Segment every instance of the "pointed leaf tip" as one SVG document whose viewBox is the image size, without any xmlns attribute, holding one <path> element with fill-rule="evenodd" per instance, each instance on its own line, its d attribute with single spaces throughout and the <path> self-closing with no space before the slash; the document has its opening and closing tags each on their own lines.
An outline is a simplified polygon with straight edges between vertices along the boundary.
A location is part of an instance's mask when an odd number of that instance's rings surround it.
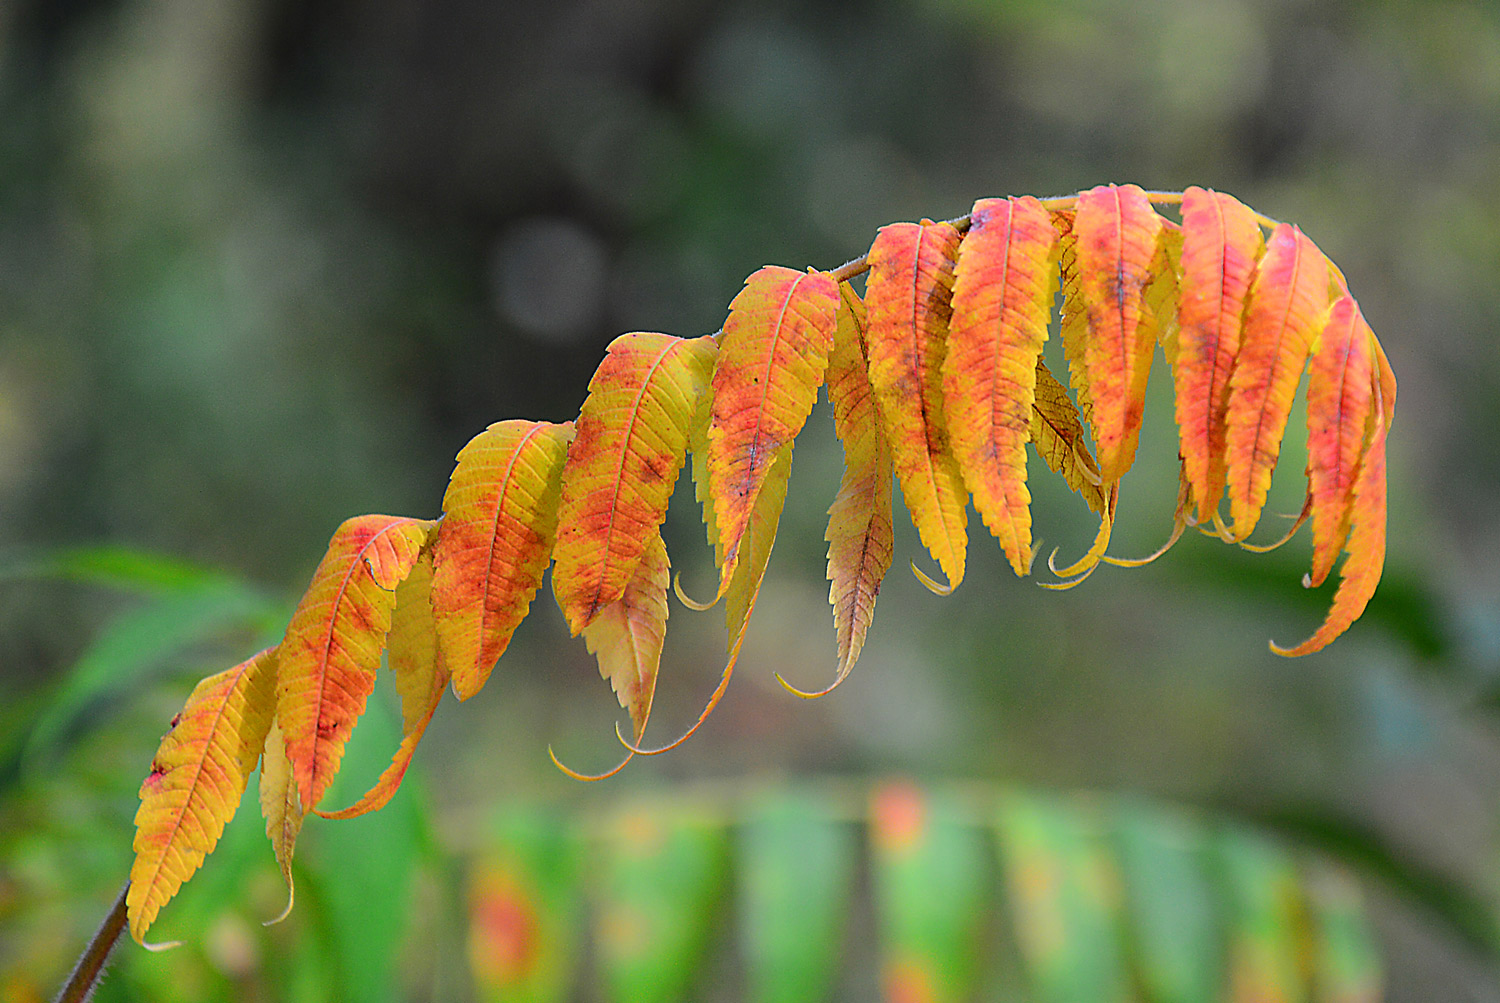
<svg viewBox="0 0 1500 1003">
<path fill-rule="evenodd" d="M 1383 412 L 1377 409 L 1374 416 L 1375 429 L 1361 460 L 1354 490 L 1352 526 L 1347 539 L 1347 555 L 1340 572 L 1341 578 L 1330 609 L 1323 623 L 1312 636 L 1300 644 L 1290 648 L 1283 648 L 1271 641 L 1270 648 L 1276 654 L 1292 657 L 1314 653 L 1341 635 L 1364 611 L 1377 586 L 1382 573 L 1386 549 L 1386 447 L 1387 429 Z"/>
</svg>

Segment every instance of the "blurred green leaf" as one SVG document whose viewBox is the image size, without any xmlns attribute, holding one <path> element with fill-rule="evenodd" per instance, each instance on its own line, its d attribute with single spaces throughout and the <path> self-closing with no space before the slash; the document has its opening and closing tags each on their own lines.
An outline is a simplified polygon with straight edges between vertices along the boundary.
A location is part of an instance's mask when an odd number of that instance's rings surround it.
<svg viewBox="0 0 1500 1003">
<path fill-rule="evenodd" d="M 1312 940 L 1311 953 L 1314 986 L 1318 1003 L 1374 1003 L 1381 998 L 1382 972 L 1378 949 L 1363 908 L 1358 888 L 1346 873 L 1328 866 L 1317 869 L 1306 881 Z"/>
<path fill-rule="evenodd" d="M 58 684 L 52 698 L 34 720 L 25 742 L 24 758 L 33 764 L 51 749 L 84 714 L 112 695 L 136 689 L 187 649 L 234 629 L 264 633 L 283 617 L 282 608 L 251 587 L 235 582 L 221 580 L 159 595 L 112 620 Z"/>
<path fill-rule="evenodd" d="M 1114 831 L 1120 870 L 1125 889 L 1125 908 L 1136 971 L 1152 1003 L 1213 1003 L 1219 999 L 1224 976 L 1223 930 L 1216 913 L 1213 893 L 1206 867 L 1203 825 L 1167 809 L 1137 801 L 1121 802 L 1114 813 Z"/>
<path fill-rule="evenodd" d="M 723 897 L 728 843 L 725 823 L 706 814 L 666 802 L 641 801 L 612 819 L 604 841 L 596 935 L 602 981 L 608 998 L 624 1003 L 673 1003 L 683 998 L 699 969 Z"/>
<path fill-rule="evenodd" d="M 1118 937 L 1119 888 L 1117 875 L 1100 837 L 1100 818 L 1093 806 L 1040 795 L 1009 793 L 1002 798 L 997 817 L 1001 853 L 1021 955 L 1028 969 L 1036 998 L 1043 1003 L 1125 1003 L 1130 997 L 1122 950 Z"/>
<path fill-rule="evenodd" d="M 742 950 L 749 972 L 749 999 L 757 1003 L 809 1003 L 828 998 L 837 974 L 858 846 L 851 825 L 830 818 L 824 805 L 808 794 L 778 793 L 759 800 L 741 824 L 736 845 Z"/>
<path fill-rule="evenodd" d="M 872 796 L 870 814 L 873 879 L 882 940 L 882 970 L 888 999 L 939 1002 L 969 1000 L 977 987 L 985 929 L 991 902 L 991 871 L 981 830 L 963 817 L 951 797 L 940 793 L 931 795 L 909 782 L 895 782 L 878 787 Z"/>
<path fill-rule="evenodd" d="M 145 550 L 114 545 L 96 545 L 26 554 L 13 553 L 0 558 L 0 582 L 33 579 L 57 579 L 147 593 L 201 590 L 225 584 L 231 580 L 222 572 L 178 558 Z"/>
<path fill-rule="evenodd" d="M 425 825 L 416 776 L 411 775 L 381 812 L 347 820 L 329 821 L 305 828 L 299 846 L 300 860 L 316 875 L 317 895 L 323 909 L 340 979 L 337 994 L 340 998 L 375 1003 L 400 998 L 399 960 L 409 918 L 414 871 L 422 859 Z M 352 802 L 382 770 L 402 738 L 399 719 L 378 690 L 348 743 L 340 773 L 327 796 L 331 805 Z"/>
<path fill-rule="evenodd" d="M 1300 1003 L 1308 998 L 1300 966 L 1303 947 L 1301 935 L 1304 928 L 1299 877 L 1292 859 L 1281 847 L 1265 838 L 1236 827 L 1225 827 L 1215 840 L 1218 869 L 1222 882 L 1229 946 L 1230 999 L 1236 1003 Z"/>
</svg>

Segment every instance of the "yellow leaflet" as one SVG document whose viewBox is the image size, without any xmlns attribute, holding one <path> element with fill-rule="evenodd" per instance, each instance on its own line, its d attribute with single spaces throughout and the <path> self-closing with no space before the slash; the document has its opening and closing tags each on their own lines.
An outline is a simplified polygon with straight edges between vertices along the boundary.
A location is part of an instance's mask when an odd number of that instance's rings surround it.
<svg viewBox="0 0 1500 1003">
<path fill-rule="evenodd" d="M 127 899 L 130 934 L 139 944 L 159 912 L 211 852 L 235 810 L 264 747 L 272 723 L 277 669 L 276 649 L 267 649 L 238 665 L 200 681 L 162 740 L 140 790 L 141 803 L 135 817 L 134 860 Z"/>
<path fill-rule="evenodd" d="M 444 497 L 444 516 L 437 535 L 431 606 L 438 638 L 459 699 L 467 699 L 481 689 L 534 598 L 552 554 L 563 464 L 574 431 L 571 423 L 556 424 L 513 420 L 493 424 L 462 449 Z"/>
</svg>

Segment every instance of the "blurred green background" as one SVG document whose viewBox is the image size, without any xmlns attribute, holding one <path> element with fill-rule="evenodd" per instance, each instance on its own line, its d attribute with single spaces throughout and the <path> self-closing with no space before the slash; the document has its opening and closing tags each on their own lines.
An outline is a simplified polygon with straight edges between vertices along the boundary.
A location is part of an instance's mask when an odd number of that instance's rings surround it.
<svg viewBox="0 0 1500 1003">
<path fill-rule="evenodd" d="M 197 940 L 197 963 L 128 953 L 122 981 L 141 995 L 198 985 L 168 966 L 198 964 L 207 996 L 323 942 L 371 959 L 418 958 L 398 996 L 464 998 L 460 863 L 483 846 L 495 805 L 513 798 L 586 813 L 634 792 L 902 773 L 1044 789 L 1142 792 L 1242 820 L 1351 863 L 1365 888 L 1393 1000 L 1499 1000 L 1496 873 L 1500 860 L 1500 447 L 1500 8 L 1464 2 L 814 0 L 810 2 L 262 0 L 14 0 L 0 7 L 0 956 L 7 999 L 49 993 L 125 877 L 136 791 L 162 730 L 198 677 L 237 661 L 278 630 L 339 520 L 364 511 L 436 516 L 454 453 L 491 420 L 572 418 L 608 339 L 625 330 L 715 331 L 742 279 L 762 263 L 830 267 L 862 252 L 885 221 L 961 215 L 978 196 L 1065 193 L 1104 182 L 1215 187 L 1302 228 L 1342 267 L 1401 379 L 1390 466 L 1390 552 L 1380 592 L 1351 632 L 1319 656 L 1286 662 L 1265 649 L 1310 634 L 1332 592 L 1304 593 L 1307 539 L 1259 557 L 1194 536 L 1147 570 L 1103 569 L 1076 591 L 1054 595 L 1013 577 L 988 538 L 972 542 L 969 581 L 947 600 L 926 593 L 903 566 L 919 547 L 905 524 L 863 660 L 842 690 L 812 704 L 785 695 L 771 674 L 813 688 L 835 668 L 821 538 L 840 463 L 825 403 L 800 441 L 778 545 L 734 685 L 715 716 L 685 748 L 583 787 L 552 769 L 545 748 L 583 771 L 613 765 L 618 707 L 545 592 L 481 696 L 437 715 L 402 797 L 370 820 L 308 824 L 294 920 L 266 935 L 252 921 L 279 912 L 279 879 L 250 807 L 155 933 Z M 1167 535 L 1177 485 L 1169 381 L 1156 370 L 1140 459 L 1124 484 L 1114 554 L 1149 553 Z M 693 720 L 722 667 L 722 620 L 675 605 L 650 738 L 669 739 Z M 1068 557 L 1092 538 L 1084 507 L 1041 469 L 1033 477 L 1037 534 Z M 675 498 L 667 542 L 689 593 L 705 592 L 712 567 L 688 487 Z M 371 712 L 342 800 L 374 776 L 396 742 L 386 693 Z M 1293 426 L 1271 508 L 1298 509 L 1303 448 Z M 318 998 L 311 974 L 287 994 Z"/>
</svg>

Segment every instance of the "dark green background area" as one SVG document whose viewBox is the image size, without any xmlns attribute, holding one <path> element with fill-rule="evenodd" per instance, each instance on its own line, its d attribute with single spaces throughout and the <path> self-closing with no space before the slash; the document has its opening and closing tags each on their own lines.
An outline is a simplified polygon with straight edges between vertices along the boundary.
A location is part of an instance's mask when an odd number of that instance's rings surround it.
<svg viewBox="0 0 1500 1003">
<path fill-rule="evenodd" d="M 19 0 L 0 9 L 0 862 L 0 967 L 49 984 L 117 890 L 127 866 L 135 790 L 163 727 L 198 677 L 244 658 L 301 591 L 335 525 L 358 512 L 436 516 L 454 453 L 492 420 L 572 418 L 608 340 L 624 331 L 713 332 L 744 277 L 763 263 L 831 267 L 861 253 L 884 222 L 958 216 L 979 196 L 1065 194 L 1103 182 L 1215 187 L 1305 231 L 1341 266 L 1401 380 L 1390 458 L 1390 547 L 1385 578 L 1365 617 L 1325 653 L 1290 663 L 1265 650 L 1311 633 L 1333 590 L 1303 591 L 1308 540 L 1257 556 L 1193 535 L 1147 570 L 1104 568 L 1076 591 L 1053 595 L 1015 577 L 975 519 L 968 581 L 946 600 L 921 589 L 905 562 L 931 566 L 904 517 L 864 659 L 842 690 L 814 704 L 788 697 L 772 677 L 821 688 L 836 667 L 821 539 L 840 461 L 825 403 L 799 442 L 778 544 L 735 682 L 717 713 L 683 750 L 633 765 L 603 788 L 579 786 L 550 767 L 545 748 L 586 772 L 616 761 L 614 698 L 544 592 L 481 697 L 437 714 L 404 800 L 363 823 L 308 824 L 304 919 L 370 954 L 417 936 L 446 946 L 424 963 L 463 967 L 445 880 L 503 796 L 586 810 L 600 798 L 691 782 L 891 773 L 1145 793 L 1234 815 L 1336 853 L 1360 867 L 1387 962 L 1390 1000 L 1500 999 L 1493 929 L 1500 793 L 1500 446 L 1500 12 L 1487 4 L 1202 0 L 785 2 L 396 0 Z M 1167 536 L 1178 481 L 1169 378 L 1157 365 L 1139 461 L 1123 485 L 1114 554 L 1147 554 Z M 692 722 L 722 668 L 722 618 L 675 604 L 649 740 L 667 741 Z M 230 850 L 198 878 L 257 917 L 279 912 L 276 870 L 247 806 Z M 411 857 L 410 915 L 358 920 L 361 900 L 323 871 L 346 840 L 364 872 Z M 168 555 L 221 577 L 156 582 L 47 565 L 62 548 L 106 544 Z M 1085 506 L 1034 463 L 1035 534 L 1068 562 L 1093 538 Z M 665 532 L 688 593 L 703 594 L 713 569 L 686 484 Z M 1298 510 L 1304 452 L 1297 411 L 1269 508 Z M 227 936 L 187 897 L 163 913 L 163 936 Z M 372 719 L 369 755 L 350 757 L 349 801 L 389 754 Z M 303 956 L 308 999 L 331 976 Z M 311 938 L 272 934 L 289 957 Z"/>
</svg>

